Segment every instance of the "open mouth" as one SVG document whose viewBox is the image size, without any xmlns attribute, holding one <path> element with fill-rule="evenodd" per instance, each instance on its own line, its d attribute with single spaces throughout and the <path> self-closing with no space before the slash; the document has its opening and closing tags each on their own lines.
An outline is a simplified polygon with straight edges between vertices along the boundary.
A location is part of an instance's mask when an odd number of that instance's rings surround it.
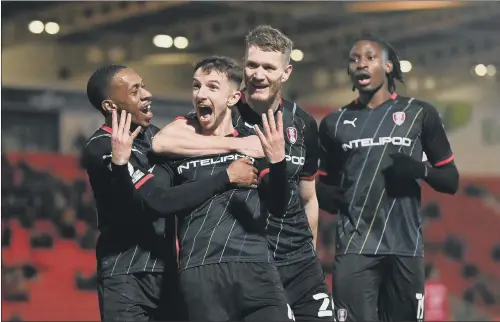
<svg viewBox="0 0 500 322">
<path fill-rule="evenodd" d="M 199 120 L 202 122 L 209 122 L 211 118 L 213 111 L 212 107 L 208 105 L 201 105 L 197 106 L 198 110 Z"/>
<path fill-rule="evenodd" d="M 251 86 L 255 92 L 257 92 L 265 90 L 268 86 L 269 85 L 257 84 L 252 84 Z"/>
<path fill-rule="evenodd" d="M 140 109 L 141 113 L 146 114 L 150 114 L 151 112 L 151 104 L 149 101 L 149 103 L 142 105 Z"/>
<path fill-rule="evenodd" d="M 365 86 L 370 84 L 371 80 L 371 76 L 367 73 L 359 73 L 361 74 L 357 74 L 355 77 L 357 81 L 361 86 Z"/>
</svg>

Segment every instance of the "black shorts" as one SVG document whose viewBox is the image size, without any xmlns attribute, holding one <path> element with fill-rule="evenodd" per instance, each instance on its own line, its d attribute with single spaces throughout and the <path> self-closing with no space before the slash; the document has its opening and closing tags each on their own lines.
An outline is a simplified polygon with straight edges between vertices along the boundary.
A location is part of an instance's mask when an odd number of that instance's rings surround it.
<svg viewBox="0 0 500 322">
<path fill-rule="evenodd" d="M 330 291 L 325 281 L 324 273 L 317 257 L 289 265 L 278 267 L 280 277 L 293 313 L 297 322 L 304 321 L 333 321 L 334 317 L 333 303 Z"/>
<path fill-rule="evenodd" d="M 279 279 L 279 275 L 275 266 L 267 263 L 262 263 L 226 262 L 228 263 L 210 264 L 186 269 L 180 273 L 180 287 L 187 306 L 189 319 L 191 321 L 288 321 L 291 316 L 291 311 L 287 305 L 285 293 Z"/>
<path fill-rule="evenodd" d="M 332 287 L 338 321 L 423 321 L 423 315 L 425 274 L 424 269 L 424 259 L 420 257 L 408 257 L 392 255 L 367 255 L 348 254 L 336 256 L 332 276 Z"/>
<path fill-rule="evenodd" d="M 187 320 L 185 309 L 178 289 L 178 284 L 175 272 L 164 279 L 163 273 L 136 273 L 117 275 L 98 279 L 98 295 L 101 321 L 152 321 L 150 320 L 163 321 L 174 320 L 178 321 Z"/>
</svg>

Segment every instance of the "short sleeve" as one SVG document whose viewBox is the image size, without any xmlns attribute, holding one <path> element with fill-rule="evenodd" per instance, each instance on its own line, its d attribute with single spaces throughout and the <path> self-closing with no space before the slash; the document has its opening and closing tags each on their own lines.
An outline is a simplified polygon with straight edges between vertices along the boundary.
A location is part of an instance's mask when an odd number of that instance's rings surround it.
<svg viewBox="0 0 500 322">
<path fill-rule="evenodd" d="M 306 150 L 304 165 L 300 174 L 301 180 L 314 180 L 318 173 L 319 146 L 318 135 L 318 130 L 316 121 L 313 117 L 309 117 L 305 119 L 306 125 L 304 136 L 304 142 Z"/>
<path fill-rule="evenodd" d="M 321 121 L 319 129 L 319 174 L 322 181 L 328 184 L 333 185 L 338 184 L 340 176 L 339 169 L 340 169 L 342 152 L 340 143 L 338 143 L 334 135 L 334 123 L 335 125 L 334 117 L 331 115 L 326 117 Z"/>
<path fill-rule="evenodd" d="M 434 166 L 437 167 L 451 163 L 455 159 L 440 116 L 435 107 L 427 103 L 423 103 L 423 114 L 424 112 L 422 128 L 422 145 L 428 161 Z"/>
</svg>

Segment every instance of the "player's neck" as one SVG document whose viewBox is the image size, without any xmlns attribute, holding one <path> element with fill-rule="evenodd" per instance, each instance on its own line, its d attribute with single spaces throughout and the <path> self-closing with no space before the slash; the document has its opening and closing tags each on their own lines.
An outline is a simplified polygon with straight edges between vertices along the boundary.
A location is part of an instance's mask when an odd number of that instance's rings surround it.
<svg viewBox="0 0 500 322">
<path fill-rule="evenodd" d="M 104 125 L 112 129 L 112 121 L 111 117 L 106 117 L 105 120 Z M 132 123 L 130 127 L 130 131 L 132 131 L 132 132 L 136 129 L 138 125 Z M 141 131 L 141 132 L 144 131 L 144 127 Z"/>
<path fill-rule="evenodd" d="M 281 100 L 281 91 L 270 101 L 260 102 L 256 102 L 251 100 L 247 100 L 247 104 L 258 114 L 260 115 L 267 112 L 270 108 L 274 113 L 278 110 Z"/>
<path fill-rule="evenodd" d="M 359 102 L 369 108 L 375 108 L 381 105 L 392 97 L 392 93 L 390 93 L 388 89 L 384 86 L 383 86 L 374 92 L 360 92 L 359 95 Z"/>
</svg>

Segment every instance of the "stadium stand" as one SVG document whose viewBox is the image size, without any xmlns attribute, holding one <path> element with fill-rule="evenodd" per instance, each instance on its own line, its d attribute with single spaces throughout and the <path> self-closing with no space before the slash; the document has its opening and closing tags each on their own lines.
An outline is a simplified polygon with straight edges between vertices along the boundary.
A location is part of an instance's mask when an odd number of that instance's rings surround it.
<svg viewBox="0 0 500 322">
<path fill-rule="evenodd" d="M 97 320 L 99 316 L 95 288 L 96 283 L 94 246 L 98 234 L 95 224 L 95 216 L 92 195 L 77 157 L 52 154 L 8 154 L 2 162 L 2 321 L 37 320 L 68 321 Z M 500 182 L 495 179 L 472 179 L 463 179 L 461 184 L 462 190 L 457 198 L 438 194 L 424 186 L 424 206 L 422 210 L 425 219 L 426 255 L 427 262 L 440 271 L 442 282 L 447 286 L 452 297 L 461 301 L 452 309 L 456 311 L 464 309 L 463 303 L 471 303 L 482 308 L 487 316 L 500 316 L 498 302 L 500 273 L 498 269 L 497 238 L 496 232 L 500 223 L 500 213 L 496 196 L 500 194 Z M 318 251 L 330 285 L 335 236 L 332 230 L 336 217 L 322 212 L 320 216 L 320 240 Z"/>
</svg>

